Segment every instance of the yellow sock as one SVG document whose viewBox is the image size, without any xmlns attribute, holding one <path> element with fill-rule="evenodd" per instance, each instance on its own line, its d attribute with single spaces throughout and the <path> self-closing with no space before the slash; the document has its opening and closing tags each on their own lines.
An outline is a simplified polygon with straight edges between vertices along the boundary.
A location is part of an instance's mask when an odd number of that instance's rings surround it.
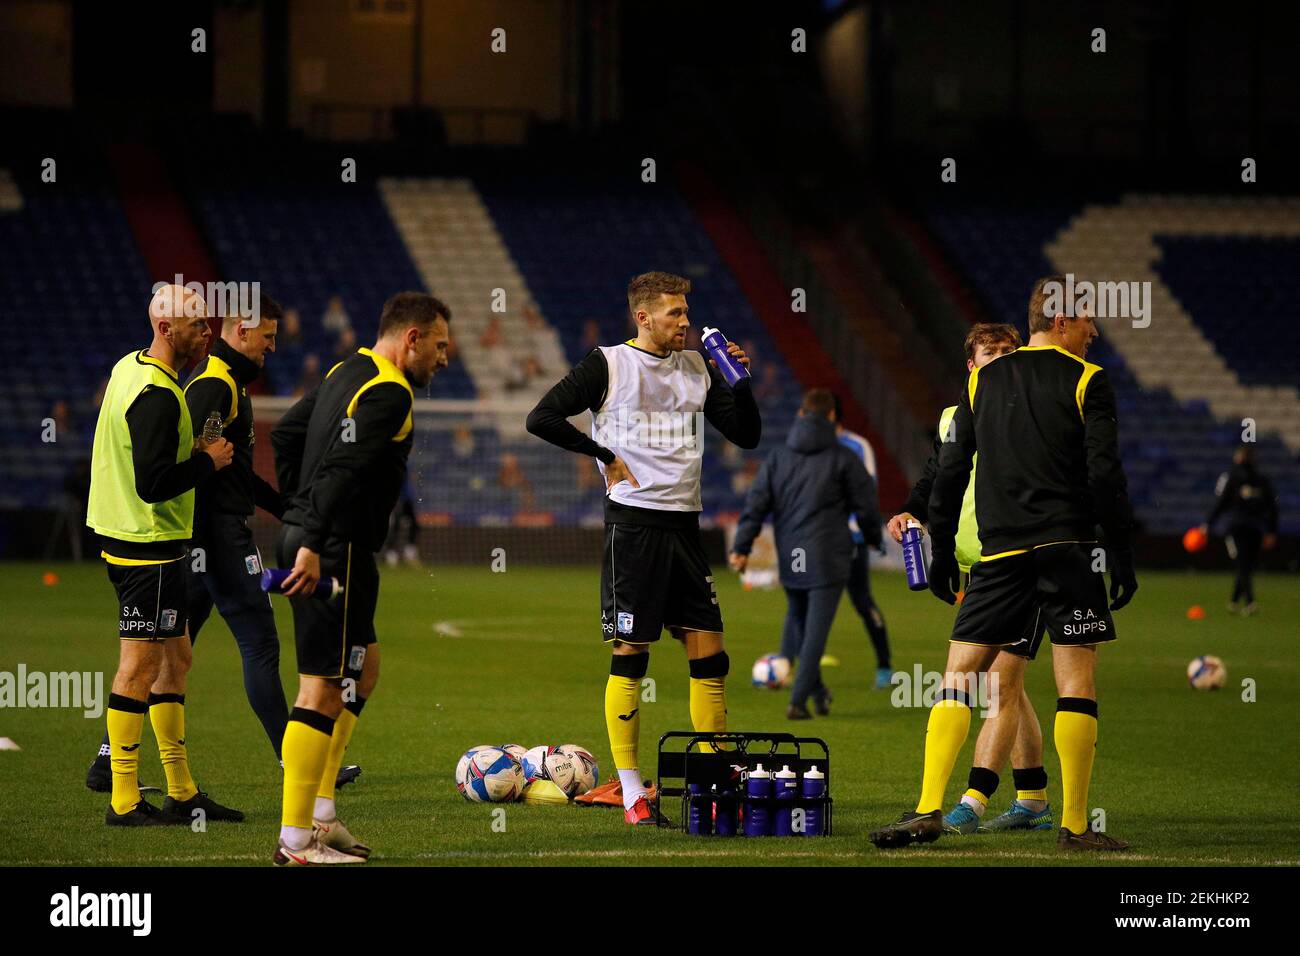
<svg viewBox="0 0 1300 956">
<path fill-rule="evenodd" d="M 334 799 L 337 776 L 347 747 L 359 716 L 351 710 L 345 709 L 336 720 L 331 737 L 327 757 L 315 796 L 330 800 Z"/>
<path fill-rule="evenodd" d="M 142 739 L 144 716 L 148 708 L 147 702 L 115 694 L 110 694 L 107 711 L 107 728 L 110 742 L 112 779 L 111 805 L 115 813 L 124 814 L 133 809 L 141 800 L 138 782 L 139 747 Z"/>
<path fill-rule="evenodd" d="M 1055 743 L 1061 766 L 1063 804 L 1061 825 L 1077 835 L 1088 830 L 1087 800 L 1098 729 L 1096 701 L 1082 698 L 1060 698 L 1058 702 L 1054 732 Z"/>
<path fill-rule="evenodd" d="M 291 712 L 282 741 L 282 756 L 284 765 L 282 825 L 310 829 L 312 825 L 314 801 L 330 749 L 335 720 L 325 715 L 308 709 L 295 707 Z"/>
<path fill-rule="evenodd" d="M 611 674 L 607 681 L 604 702 L 606 723 L 612 755 L 616 769 L 638 769 L 639 711 L 639 701 L 641 678 Z M 648 655 L 635 655 L 642 659 Z"/>
<path fill-rule="evenodd" d="M 693 729 L 704 732 L 723 733 L 727 728 L 727 715 L 725 681 L 729 668 L 729 659 L 725 651 L 708 657 L 690 661 L 689 704 Z M 724 748 L 706 746 L 702 749 L 718 752 Z"/>
<path fill-rule="evenodd" d="M 1047 793 L 1046 789 L 1039 789 L 1035 790 L 1017 790 L 1016 799 L 1022 801 L 1040 801 L 1047 802 Z"/>
<path fill-rule="evenodd" d="M 726 732 L 727 716 L 725 686 L 725 678 L 713 678 L 701 679 L 691 678 L 689 682 L 690 711 L 693 729 L 698 731 L 719 732 Z M 722 749 L 705 747 L 716 751 Z"/>
<path fill-rule="evenodd" d="M 198 792 L 190 772 L 185 741 L 184 695 L 170 694 L 149 694 L 149 713 L 166 779 L 168 796 L 177 801 L 187 801 Z"/>
<path fill-rule="evenodd" d="M 937 702 L 930 712 L 925 743 L 923 784 L 916 812 L 927 813 L 942 808 L 945 791 L 959 752 L 967 736 L 971 719 L 971 710 L 963 696 L 961 700 L 946 698 Z"/>
</svg>

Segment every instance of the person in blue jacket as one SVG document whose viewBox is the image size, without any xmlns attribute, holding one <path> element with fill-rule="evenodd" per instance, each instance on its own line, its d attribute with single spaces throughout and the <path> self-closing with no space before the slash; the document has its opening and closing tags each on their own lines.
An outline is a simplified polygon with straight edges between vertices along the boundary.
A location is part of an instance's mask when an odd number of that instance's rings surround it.
<svg viewBox="0 0 1300 956">
<path fill-rule="evenodd" d="M 773 516 L 780 580 L 789 601 L 782 639 L 782 655 L 798 661 L 787 718 L 809 719 L 809 699 L 819 715 L 828 715 L 832 695 L 821 679 L 820 662 L 842 593 L 849 576 L 855 548 L 847 517 L 856 514 L 860 527 L 879 544 L 880 526 L 875 487 L 860 457 L 838 441 L 834 419 L 834 397 L 827 389 L 815 388 L 806 393 L 785 445 L 770 452 L 749 491 L 732 547 L 731 568 L 743 572 L 754 541 L 768 515 Z"/>
</svg>

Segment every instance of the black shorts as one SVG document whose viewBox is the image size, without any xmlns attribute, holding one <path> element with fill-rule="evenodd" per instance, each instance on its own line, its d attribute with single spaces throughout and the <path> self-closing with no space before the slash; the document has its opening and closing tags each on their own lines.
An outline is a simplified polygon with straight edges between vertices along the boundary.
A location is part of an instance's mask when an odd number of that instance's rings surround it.
<svg viewBox="0 0 1300 956">
<path fill-rule="evenodd" d="M 201 522 L 197 517 L 190 547 L 187 606 L 191 640 L 195 638 L 210 615 L 214 605 L 233 632 L 240 636 L 275 637 L 276 631 L 273 610 L 268 594 L 261 589 L 260 581 L 263 563 L 244 515 L 214 514 Z"/>
<path fill-rule="evenodd" d="M 331 537 L 326 542 L 320 554 L 322 578 L 335 577 L 344 587 L 344 593 L 333 599 L 306 596 L 290 598 L 294 622 L 298 674 L 306 676 L 330 678 L 359 675 L 365 656 L 365 648 L 377 641 L 374 624 L 380 578 L 374 554 L 366 546 Z M 278 542 L 277 553 L 281 568 L 291 568 L 303 539 L 303 528 L 284 524 Z"/>
<path fill-rule="evenodd" d="M 1116 640 L 1103 573 L 1094 570 L 1094 543 L 1065 543 L 1044 546 L 1023 553 L 977 563 L 972 569 L 969 584 L 955 621 L 951 638 L 953 642 L 994 646 L 1032 660 L 1045 629 L 1054 645 L 1085 646 Z"/>
<path fill-rule="evenodd" d="M 188 562 L 186 557 L 162 563 L 133 565 L 107 564 L 108 576 L 115 589 L 119 607 L 119 635 L 121 639 L 152 641 L 181 637 L 187 632 L 187 592 Z"/>
<path fill-rule="evenodd" d="M 674 529 L 635 524 L 606 523 L 601 583 L 602 637 L 606 642 L 616 640 L 634 644 L 647 644 L 657 641 L 665 627 L 722 633 L 723 623 L 711 573 L 698 528 Z"/>
</svg>

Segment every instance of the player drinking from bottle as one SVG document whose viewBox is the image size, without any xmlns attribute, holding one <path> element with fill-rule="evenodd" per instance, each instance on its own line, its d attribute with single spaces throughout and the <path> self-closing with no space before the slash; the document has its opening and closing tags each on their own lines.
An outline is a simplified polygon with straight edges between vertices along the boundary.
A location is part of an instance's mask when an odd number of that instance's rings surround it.
<svg viewBox="0 0 1300 956">
<path fill-rule="evenodd" d="M 690 281 L 666 272 L 651 272 L 635 277 L 628 286 L 628 307 L 638 332 L 634 340 L 594 349 L 543 397 L 527 418 L 527 430 L 561 448 L 596 459 L 606 482 L 604 550 L 601 581 L 602 637 L 613 649 L 605 696 L 606 723 L 619 781 L 627 823 L 653 826 L 657 820 L 641 778 L 638 760 L 639 700 L 651 647 L 665 629 L 684 646 L 690 670 L 690 714 L 695 730 L 721 732 L 726 730 L 725 679 L 730 666 L 723 639 L 723 623 L 699 529 L 701 456 L 697 418 L 700 413 L 729 440 L 746 450 L 757 447 L 761 431 L 760 415 L 746 377 L 729 388 L 711 360 L 685 347 Z M 585 436 L 566 420 L 586 410 L 593 414 L 593 436 Z M 736 343 L 727 342 L 727 353 L 746 368 L 749 360 Z"/>
</svg>

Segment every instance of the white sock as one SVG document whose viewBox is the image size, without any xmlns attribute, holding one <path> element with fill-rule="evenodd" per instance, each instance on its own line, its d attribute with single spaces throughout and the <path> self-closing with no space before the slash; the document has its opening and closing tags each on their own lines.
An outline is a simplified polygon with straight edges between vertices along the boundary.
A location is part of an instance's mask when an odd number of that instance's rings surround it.
<svg viewBox="0 0 1300 956">
<path fill-rule="evenodd" d="M 331 798 L 325 798 L 317 796 L 315 800 L 313 815 L 313 820 L 319 820 L 323 822 L 329 822 L 334 820 L 336 816 L 336 810 L 335 801 Z"/>
<path fill-rule="evenodd" d="M 977 817 L 982 817 L 987 805 L 974 797 L 967 794 L 962 796 L 960 802 L 967 805 L 973 810 Z"/>
<path fill-rule="evenodd" d="M 630 809 L 637 799 L 647 792 L 643 784 L 638 768 L 619 769 L 618 772 L 622 788 L 624 805 L 625 809 Z"/>
<path fill-rule="evenodd" d="M 308 828 L 289 826 L 282 826 L 280 833 L 280 843 L 293 850 L 301 850 L 306 848 L 311 839 L 312 831 Z"/>
</svg>

